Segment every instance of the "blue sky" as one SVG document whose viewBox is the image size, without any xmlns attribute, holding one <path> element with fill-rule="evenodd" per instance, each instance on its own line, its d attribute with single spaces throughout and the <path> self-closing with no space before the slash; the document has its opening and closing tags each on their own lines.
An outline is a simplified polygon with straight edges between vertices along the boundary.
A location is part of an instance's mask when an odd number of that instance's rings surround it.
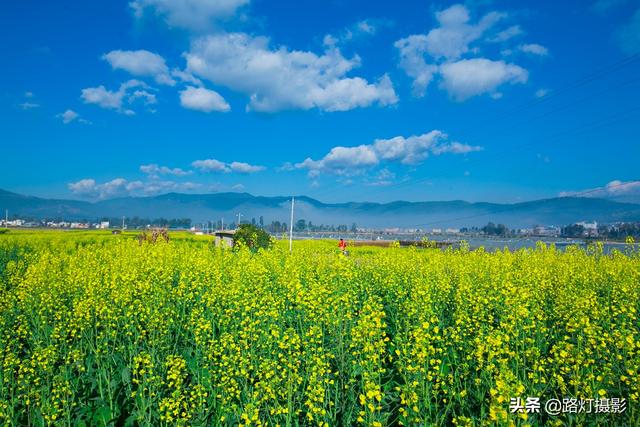
<svg viewBox="0 0 640 427">
<path fill-rule="evenodd" d="M 640 0 L 542 1 L 401 2 L 330 0 L 141 0 L 92 2 L 74 1 L 39 2 L 27 0 L 5 4 L 0 19 L 2 68 L 0 72 L 1 153 L 0 188 L 36 196 L 87 199 L 180 192 L 246 191 L 258 195 L 304 194 L 326 201 L 454 200 L 513 202 L 589 191 L 587 195 L 640 201 L 640 103 Z"/>
</svg>

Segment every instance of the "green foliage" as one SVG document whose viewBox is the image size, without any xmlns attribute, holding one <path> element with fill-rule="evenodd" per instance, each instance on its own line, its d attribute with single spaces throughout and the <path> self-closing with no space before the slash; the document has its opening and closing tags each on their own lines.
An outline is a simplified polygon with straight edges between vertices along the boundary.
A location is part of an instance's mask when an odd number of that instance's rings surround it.
<svg viewBox="0 0 640 427">
<path fill-rule="evenodd" d="M 5 234 L 9 232 L 9 229 L 5 228 L 0 228 L 0 234 Z"/>
<path fill-rule="evenodd" d="M 234 235 L 234 246 L 245 246 L 251 249 L 256 250 L 260 248 L 267 249 L 271 247 L 273 243 L 271 236 L 264 230 L 252 224 L 241 224 Z"/>
<path fill-rule="evenodd" d="M 422 238 L 421 242 L 421 246 L 425 248 L 435 248 L 437 247 L 437 243 L 435 241 L 429 240 L 429 238 L 425 236 L 425 237 Z"/>
</svg>

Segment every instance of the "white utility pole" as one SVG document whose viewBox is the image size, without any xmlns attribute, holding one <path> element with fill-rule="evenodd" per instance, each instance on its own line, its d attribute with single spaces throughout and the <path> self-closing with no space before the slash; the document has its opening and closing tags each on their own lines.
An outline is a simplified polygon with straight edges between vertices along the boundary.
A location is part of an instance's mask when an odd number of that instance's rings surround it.
<svg viewBox="0 0 640 427">
<path fill-rule="evenodd" d="M 291 207 L 290 224 L 289 243 L 289 247 L 291 253 L 292 251 L 292 234 L 293 230 L 294 210 L 294 197 L 292 196 L 291 203 Z"/>
<path fill-rule="evenodd" d="M 224 218 L 221 218 L 221 228 L 223 232 L 224 230 Z"/>
<path fill-rule="evenodd" d="M 123 216 L 122 219 L 122 230 L 126 229 L 125 228 L 125 216 Z"/>
<path fill-rule="evenodd" d="M 5 227 L 8 227 L 8 209 L 5 209 Z"/>
<path fill-rule="evenodd" d="M 235 228 L 239 228 L 239 227 L 241 223 L 241 218 L 242 214 L 240 213 L 237 214 L 238 218 L 237 227 Z"/>
</svg>

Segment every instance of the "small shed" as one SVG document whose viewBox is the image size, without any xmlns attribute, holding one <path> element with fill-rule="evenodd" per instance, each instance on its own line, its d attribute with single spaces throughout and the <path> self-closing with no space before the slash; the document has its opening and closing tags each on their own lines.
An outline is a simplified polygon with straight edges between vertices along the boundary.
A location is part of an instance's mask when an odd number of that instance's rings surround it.
<svg viewBox="0 0 640 427">
<path fill-rule="evenodd" d="M 236 232 L 235 230 L 219 230 L 214 232 L 215 242 L 215 246 L 218 247 L 222 246 L 227 247 L 233 247 L 234 241 L 234 236 Z"/>
</svg>

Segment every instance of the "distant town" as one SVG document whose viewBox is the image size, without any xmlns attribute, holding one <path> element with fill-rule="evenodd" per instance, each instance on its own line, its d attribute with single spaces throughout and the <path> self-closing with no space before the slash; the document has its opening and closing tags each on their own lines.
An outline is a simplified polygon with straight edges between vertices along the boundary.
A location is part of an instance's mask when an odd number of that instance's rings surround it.
<svg viewBox="0 0 640 427">
<path fill-rule="evenodd" d="M 530 228 L 520 228 L 512 229 L 503 224 L 488 223 L 482 227 L 467 227 L 403 228 L 399 227 L 373 228 L 360 227 L 355 223 L 348 225 L 317 225 L 302 218 L 294 223 L 293 232 L 304 234 L 308 237 L 332 237 L 336 233 L 350 234 L 356 237 L 360 235 L 364 238 L 384 238 L 385 236 L 412 235 L 417 237 L 429 235 L 438 236 L 493 236 L 500 237 L 581 238 L 623 240 L 628 236 L 640 238 L 640 222 L 621 222 L 610 224 L 600 224 L 595 221 L 583 221 L 562 226 L 554 225 L 535 225 Z M 125 229 L 142 230 L 155 227 L 189 231 L 199 234 L 209 234 L 221 230 L 233 230 L 240 224 L 252 224 L 274 235 L 286 233 L 290 230 L 287 222 L 273 221 L 267 224 L 262 217 L 244 221 L 238 216 L 239 221 L 226 223 L 222 220 L 194 223 L 188 218 L 172 219 L 158 218 L 154 219 L 134 217 L 130 218 L 105 218 L 93 220 L 69 221 L 62 219 L 39 219 L 15 216 L 9 217 L 8 212 L 4 219 L 0 220 L 0 227 L 9 228 L 39 228 L 85 230 L 127 230 Z"/>
</svg>

